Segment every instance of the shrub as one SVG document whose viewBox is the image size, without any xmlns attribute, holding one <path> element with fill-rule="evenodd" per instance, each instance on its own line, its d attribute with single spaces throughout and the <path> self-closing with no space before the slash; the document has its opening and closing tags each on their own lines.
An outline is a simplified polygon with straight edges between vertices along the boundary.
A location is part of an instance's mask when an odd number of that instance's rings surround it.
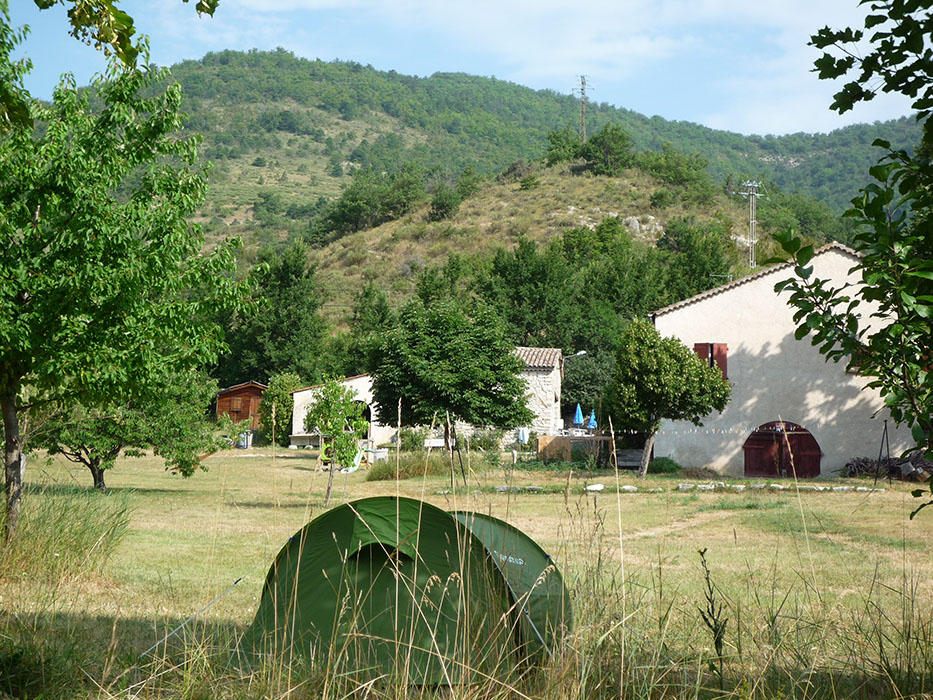
<svg viewBox="0 0 933 700">
<path fill-rule="evenodd" d="M 532 190 L 538 188 L 541 183 L 539 178 L 536 174 L 532 173 L 522 178 L 520 182 L 520 190 Z"/>
<path fill-rule="evenodd" d="M 402 428 L 400 435 L 401 442 L 400 447 L 402 452 L 424 452 L 424 441 L 428 433 L 427 428 L 421 428 Z"/>
<path fill-rule="evenodd" d="M 476 449 L 486 451 L 499 451 L 501 448 L 501 443 L 504 436 L 504 430 L 493 428 L 487 428 L 485 429 L 479 429 L 475 430 L 468 440 L 470 449 Z"/>
<path fill-rule="evenodd" d="M 653 192 L 650 196 L 649 200 L 652 208 L 661 209 L 665 208 L 671 205 L 676 201 L 676 194 L 670 190 L 664 189 L 660 189 Z"/>
<path fill-rule="evenodd" d="M 432 200 L 429 215 L 430 220 L 435 221 L 440 221 L 454 216 L 458 211 L 461 201 L 461 196 L 457 189 L 442 184 L 437 190 Z"/>
<path fill-rule="evenodd" d="M 426 476 L 445 476 L 449 473 L 450 465 L 448 458 L 442 454 L 427 455 L 414 453 L 401 455 L 397 462 L 391 455 L 389 459 L 379 461 L 368 471 L 366 481 L 377 481 L 394 480 L 397 473 L 399 479 L 422 478 Z"/>
<path fill-rule="evenodd" d="M 660 457 L 649 462 L 648 469 L 648 474 L 669 474 L 681 472 L 681 466 L 672 459 L 665 457 Z"/>
</svg>

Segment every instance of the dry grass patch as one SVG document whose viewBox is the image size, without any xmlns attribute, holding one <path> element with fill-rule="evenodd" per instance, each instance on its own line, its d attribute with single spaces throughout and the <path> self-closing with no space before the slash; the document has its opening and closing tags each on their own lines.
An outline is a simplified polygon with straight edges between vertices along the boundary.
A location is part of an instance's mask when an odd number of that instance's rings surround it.
<svg viewBox="0 0 933 700">
<path fill-rule="evenodd" d="M 603 472 L 570 479 L 567 473 L 494 469 L 472 454 L 467 461 L 468 485 L 451 490 L 447 473 L 399 481 L 366 481 L 366 471 L 335 478 L 335 501 L 397 494 L 426 500 L 440 507 L 478 510 L 508 520 L 538 541 L 560 566 L 573 593 L 577 629 L 541 670 L 510 689 L 494 685 L 454 689 L 447 697 L 615 698 L 662 698 L 891 697 L 929 691 L 933 664 L 933 622 L 927 603 L 933 593 L 933 549 L 924 517 L 909 521 L 912 499 L 903 485 L 887 486 L 885 493 L 676 492 L 676 479 L 657 475 L 644 482 L 622 473 L 618 483 L 665 488 L 664 493 L 610 494 L 616 478 Z M 67 584 L 25 581 L 7 566 L 0 580 L 0 670 L 22 661 L 19 695 L 52 697 L 110 697 L 127 693 L 158 697 L 334 697 L 339 683 L 326 670 L 277 667 L 248 672 L 229 668 L 224 660 L 236 635 L 252 618 L 268 563 L 289 536 L 321 511 L 327 476 L 311 453 L 271 453 L 267 449 L 221 453 L 204 461 L 209 470 L 186 480 L 165 473 L 156 459 L 125 460 L 107 477 L 115 492 L 130 500 L 128 531 L 101 573 L 75 577 Z M 707 603 L 699 550 L 705 548 L 715 595 L 726 621 L 722 660 L 698 611 Z M 35 486 L 84 485 L 90 478 L 58 460 L 45 469 L 31 468 L 27 479 Z M 136 656 L 230 587 L 225 594 L 166 648 L 136 664 Z M 415 697 L 420 690 L 373 686 L 369 697 Z M 541 486 L 544 493 L 494 491 L 500 485 Z M 598 481 L 607 485 L 605 492 L 585 496 L 582 485 Z"/>
</svg>

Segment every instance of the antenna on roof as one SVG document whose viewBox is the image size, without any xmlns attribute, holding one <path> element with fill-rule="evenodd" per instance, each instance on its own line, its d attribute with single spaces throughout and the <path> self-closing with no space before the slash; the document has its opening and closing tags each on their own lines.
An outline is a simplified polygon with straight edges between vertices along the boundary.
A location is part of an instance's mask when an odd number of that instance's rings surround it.
<svg viewBox="0 0 933 700">
<path fill-rule="evenodd" d="M 757 181 L 747 180 L 742 182 L 740 189 L 737 193 L 747 199 L 749 204 L 748 215 L 748 235 L 749 267 L 756 268 L 757 225 L 756 218 L 757 199 L 764 195 L 758 191 L 762 184 Z"/>
</svg>

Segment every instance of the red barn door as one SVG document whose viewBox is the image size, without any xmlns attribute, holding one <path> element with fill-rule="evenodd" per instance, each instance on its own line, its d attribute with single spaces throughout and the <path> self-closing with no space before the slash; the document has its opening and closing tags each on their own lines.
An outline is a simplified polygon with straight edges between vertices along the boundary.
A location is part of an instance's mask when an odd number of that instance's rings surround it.
<svg viewBox="0 0 933 700">
<path fill-rule="evenodd" d="M 758 477 L 786 477 L 811 478 L 819 476 L 820 470 L 821 450 L 816 440 L 808 430 L 795 423 L 776 421 L 759 426 L 749 437 L 743 445 L 745 461 L 744 470 L 745 476 Z"/>
</svg>

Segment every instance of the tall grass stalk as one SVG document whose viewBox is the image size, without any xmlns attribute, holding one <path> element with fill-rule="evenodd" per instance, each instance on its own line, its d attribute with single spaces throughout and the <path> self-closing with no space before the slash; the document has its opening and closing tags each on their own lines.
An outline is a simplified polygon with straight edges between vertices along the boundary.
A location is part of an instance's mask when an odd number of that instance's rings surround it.
<svg viewBox="0 0 933 700">
<path fill-rule="evenodd" d="M 59 583 L 99 574 L 126 533 L 130 516 L 129 495 L 124 492 L 101 493 L 93 490 L 67 486 L 50 486 L 42 488 L 27 487 L 24 494 L 21 520 L 17 536 L 0 551 L 0 575 L 4 578 L 20 576 L 30 580 L 41 580 L 47 583 Z M 0 527 L 5 516 L 0 512 Z"/>
</svg>

